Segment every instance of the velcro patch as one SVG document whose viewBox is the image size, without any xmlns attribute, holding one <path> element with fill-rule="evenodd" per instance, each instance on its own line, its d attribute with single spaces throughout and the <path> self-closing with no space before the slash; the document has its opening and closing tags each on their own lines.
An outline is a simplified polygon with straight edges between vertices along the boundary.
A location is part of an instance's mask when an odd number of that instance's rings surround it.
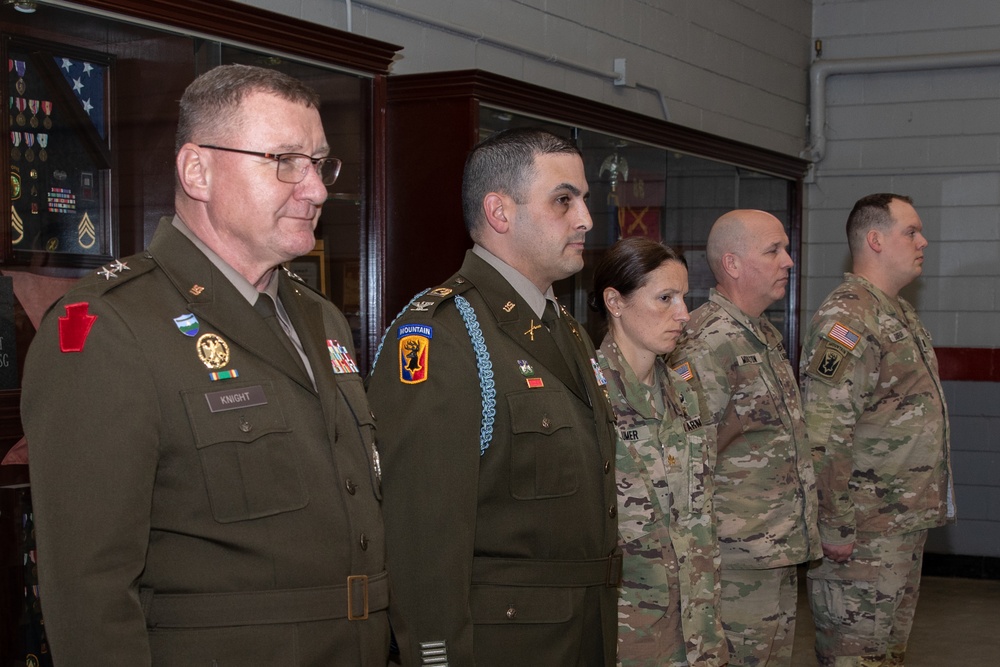
<svg viewBox="0 0 1000 667">
<path fill-rule="evenodd" d="M 683 380 L 690 381 L 693 377 L 693 373 L 690 362 L 685 362 L 671 369 Z"/>
<path fill-rule="evenodd" d="M 847 353 L 841 345 L 832 343 L 824 340 L 822 345 L 817 349 L 806 372 L 811 376 L 825 381 L 838 382 L 841 378 L 846 367 L 844 363 Z"/>
<path fill-rule="evenodd" d="M 835 322 L 827 334 L 828 338 L 840 344 L 849 351 L 854 350 L 860 339 L 860 334 L 839 322 Z"/>
</svg>

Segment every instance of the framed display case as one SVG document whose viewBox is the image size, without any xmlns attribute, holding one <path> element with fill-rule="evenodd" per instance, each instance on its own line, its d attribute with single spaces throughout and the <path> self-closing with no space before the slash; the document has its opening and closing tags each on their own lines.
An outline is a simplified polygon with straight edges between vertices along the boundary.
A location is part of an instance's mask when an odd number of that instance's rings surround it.
<svg viewBox="0 0 1000 667">
<path fill-rule="evenodd" d="M 643 235 L 663 242 L 684 253 L 689 266 L 689 308 L 706 301 L 714 280 L 704 258 L 709 227 L 722 213 L 739 207 L 766 210 L 783 222 L 790 239 L 790 252 L 797 268 L 801 245 L 801 192 L 808 162 L 481 71 L 461 71 L 391 77 L 388 83 L 388 186 L 386 314 L 390 318 L 419 290 L 446 279 L 459 265 L 470 242 L 463 227 L 460 190 L 464 160 L 475 142 L 508 127 L 539 126 L 574 140 L 581 150 L 591 191 L 589 205 L 594 227 L 587 235 L 584 270 L 554 286 L 557 296 L 598 341 L 602 335 L 586 306 L 594 268 L 608 246 L 623 236 Z M 799 275 L 794 268 L 785 300 L 774 304 L 766 313 L 783 334 L 794 366 L 797 362 Z"/>
</svg>

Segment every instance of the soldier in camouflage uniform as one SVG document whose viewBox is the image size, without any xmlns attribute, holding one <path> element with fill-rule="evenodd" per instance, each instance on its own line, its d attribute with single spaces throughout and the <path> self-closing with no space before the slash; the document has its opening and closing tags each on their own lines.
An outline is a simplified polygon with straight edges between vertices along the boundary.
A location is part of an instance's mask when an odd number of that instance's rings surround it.
<svg viewBox="0 0 1000 667">
<path fill-rule="evenodd" d="M 712 505 L 713 444 L 699 409 L 699 400 L 689 374 L 670 374 L 662 357 L 672 351 L 689 317 L 683 298 L 687 290 L 687 271 L 681 259 L 670 249 L 646 238 L 630 238 L 613 245 L 597 268 L 591 307 L 609 321 L 609 330 L 597 355 L 619 431 L 616 459 L 619 534 L 624 557 L 618 612 L 618 664 L 622 666 L 711 667 L 727 664 L 728 652 L 720 621 L 719 554 Z"/>
<path fill-rule="evenodd" d="M 921 222 L 908 197 L 878 193 L 858 200 L 846 224 L 854 268 L 819 308 L 808 329 L 803 360 L 802 385 L 808 430 L 817 474 L 820 503 L 820 529 L 825 559 L 809 573 L 810 598 L 817 630 L 816 653 L 822 666 L 901 666 L 917 600 L 924 542 L 929 528 L 942 525 L 954 516 L 949 457 L 949 430 L 946 406 L 930 338 L 911 305 L 897 295 L 900 290 L 921 274 L 925 241 Z"/>
<path fill-rule="evenodd" d="M 707 414 L 718 430 L 714 498 L 722 560 L 722 620 L 729 644 L 731 665 L 790 665 L 794 636 L 797 594 L 797 564 L 820 557 L 815 483 L 797 385 L 778 332 L 762 313 L 770 304 L 784 296 L 792 261 L 787 252 L 788 238 L 779 220 L 762 211 L 738 210 L 725 214 L 712 226 L 707 245 L 708 261 L 718 283 L 708 302 L 697 308 L 669 364 L 673 368 L 683 368 L 699 377 L 704 390 Z"/>
</svg>

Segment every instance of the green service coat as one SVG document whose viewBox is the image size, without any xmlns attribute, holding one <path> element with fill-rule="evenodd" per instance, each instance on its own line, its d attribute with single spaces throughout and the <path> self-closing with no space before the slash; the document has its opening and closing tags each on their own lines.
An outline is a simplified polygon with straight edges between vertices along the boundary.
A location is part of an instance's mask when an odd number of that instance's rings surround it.
<svg viewBox="0 0 1000 667">
<path fill-rule="evenodd" d="M 616 493 L 614 483 L 614 418 L 596 379 L 593 345 L 583 330 L 564 314 L 578 332 L 570 349 L 574 368 L 569 368 L 541 321 L 505 279 L 481 258 L 469 252 L 459 273 L 441 287 L 416 297 L 389 329 L 367 385 L 375 416 L 384 473 L 384 506 L 393 592 L 391 616 L 404 665 L 420 665 L 423 655 L 443 643 L 450 664 L 463 666 L 516 665 L 602 666 L 615 664 L 616 587 L 621 560 L 607 558 L 616 551 Z M 471 309 L 477 322 L 471 335 L 459 308 Z"/>
<path fill-rule="evenodd" d="M 341 313 L 322 297 L 282 273 L 278 291 L 315 373 L 317 390 L 246 299 L 196 247 L 165 218 L 145 252 L 84 278 L 47 314 L 30 349 L 24 377 L 22 416 L 29 448 L 43 614 L 56 665 L 92 665 L 385 665 L 388 651 L 387 613 L 372 611 L 367 620 L 347 621 L 345 608 L 317 614 L 313 623 L 300 617 L 302 589 L 346 585 L 349 574 L 375 576 L 384 571 L 384 539 L 373 453 L 373 424 L 358 373 L 334 373 L 327 340 L 351 347 L 351 333 Z M 202 351 L 229 345 L 224 365 L 213 371 L 200 359 L 198 340 L 209 333 Z M 260 600 L 290 588 L 293 602 L 287 618 Z M 189 337 L 173 319 L 190 314 L 197 318 L 198 334 Z M 170 600 L 184 610 L 167 618 L 160 603 L 170 594 L 186 594 Z M 250 602 L 220 595 L 237 592 L 258 593 Z M 236 378 L 212 381 L 210 372 L 239 372 Z M 219 604 L 230 607 L 225 613 L 201 613 Z"/>
</svg>

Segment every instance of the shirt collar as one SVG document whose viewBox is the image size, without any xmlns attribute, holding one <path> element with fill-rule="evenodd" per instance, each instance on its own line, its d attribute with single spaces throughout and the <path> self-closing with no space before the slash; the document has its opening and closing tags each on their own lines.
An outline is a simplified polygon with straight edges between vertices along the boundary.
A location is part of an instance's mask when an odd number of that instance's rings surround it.
<svg viewBox="0 0 1000 667">
<path fill-rule="evenodd" d="M 552 301 L 558 314 L 562 315 L 551 285 L 544 294 L 528 279 L 518 271 L 479 244 L 475 244 L 471 251 L 499 272 L 538 317 L 541 318 L 545 309 L 546 301 Z"/>
<path fill-rule="evenodd" d="M 186 236 L 212 263 L 232 284 L 247 300 L 251 305 L 255 304 L 258 297 L 258 291 L 251 283 L 213 251 L 190 230 L 180 217 L 175 215 L 172 222 L 173 226 Z M 278 271 L 273 271 L 268 285 L 263 291 L 270 295 L 274 301 L 278 304 L 277 291 L 278 286 L 277 275 Z"/>
</svg>

